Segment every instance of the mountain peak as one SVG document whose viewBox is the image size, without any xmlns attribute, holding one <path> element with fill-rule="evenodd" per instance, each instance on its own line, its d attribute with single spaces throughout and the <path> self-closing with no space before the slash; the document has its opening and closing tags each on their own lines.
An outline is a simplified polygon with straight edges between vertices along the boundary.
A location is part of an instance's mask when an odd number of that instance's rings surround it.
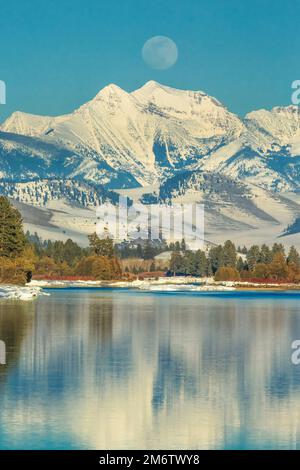
<svg viewBox="0 0 300 470">
<path fill-rule="evenodd" d="M 139 89 L 155 89 L 159 88 L 164 89 L 172 89 L 171 87 L 161 84 L 160 83 L 153 80 L 151 80 L 147 82 Z"/>
<path fill-rule="evenodd" d="M 213 122 L 219 121 L 222 115 L 227 112 L 225 107 L 216 99 L 201 91 L 183 90 L 170 87 L 151 80 L 143 86 L 130 94 L 147 108 L 149 105 L 158 107 L 164 112 L 171 116 L 182 119 L 205 119 L 210 115 Z M 238 119 L 236 116 L 235 118 L 236 122 Z"/>
<path fill-rule="evenodd" d="M 41 116 L 23 112 L 19 111 L 15 111 L 6 119 L 0 127 L 1 130 L 5 132 L 10 132 L 24 135 L 33 136 L 38 135 L 43 132 L 48 128 L 50 122 L 55 118 L 48 116 Z"/>
<path fill-rule="evenodd" d="M 149 80 L 151 81 L 146 82 L 143 86 L 133 92 L 133 93 L 137 92 L 141 90 L 146 90 L 161 89 L 170 92 L 185 94 L 190 93 L 198 93 L 202 95 L 207 95 L 206 93 L 200 90 L 193 90 L 183 89 L 172 87 L 168 85 L 165 85 L 153 80 Z"/>
<path fill-rule="evenodd" d="M 194 92 L 192 92 L 187 90 L 183 90 L 175 88 L 165 85 L 162 84 L 153 80 L 149 80 L 151 81 L 146 82 L 143 86 L 136 90 L 132 92 L 132 95 L 138 98 L 141 97 L 145 96 L 149 96 L 153 94 L 164 93 L 166 93 L 174 95 L 185 95 L 189 93 L 194 93 Z M 203 92 L 195 92 L 196 93 L 199 93 L 205 95 Z"/>
<path fill-rule="evenodd" d="M 114 96 L 128 95 L 128 93 L 121 88 L 119 86 L 112 83 L 108 85 L 101 89 L 95 97 L 94 100 L 105 98 L 108 98 Z"/>
</svg>

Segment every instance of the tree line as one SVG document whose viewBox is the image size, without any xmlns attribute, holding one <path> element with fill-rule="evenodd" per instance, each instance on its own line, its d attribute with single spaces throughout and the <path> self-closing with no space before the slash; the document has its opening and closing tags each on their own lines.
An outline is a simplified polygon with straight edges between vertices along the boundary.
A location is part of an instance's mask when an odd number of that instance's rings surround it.
<svg viewBox="0 0 300 470">
<path fill-rule="evenodd" d="M 31 279 L 32 274 L 43 276 L 86 276 L 91 278 L 107 280 L 120 278 L 128 273 L 122 273 L 120 261 L 120 251 L 131 254 L 132 249 L 137 250 L 137 254 L 144 258 L 151 261 L 149 271 L 155 271 L 154 255 L 162 251 L 172 251 L 167 275 L 215 276 L 215 280 L 264 279 L 300 282 L 300 255 L 293 245 L 286 254 L 284 246 L 280 243 L 275 243 L 271 248 L 266 245 L 252 245 L 249 249 L 237 247 L 228 239 L 223 245 L 213 246 L 208 250 L 190 251 L 184 241 L 168 244 L 164 242 L 156 245 L 147 240 L 141 247 L 127 245 L 115 246 L 111 238 L 100 239 L 95 232 L 89 236 L 89 247 L 83 248 L 70 239 L 66 241 L 43 241 L 36 235 L 24 234 L 21 215 L 17 209 L 11 205 L 6 197 L 0 195 L 0 282 L 23 284 Z"/>
<path fill-rule="evenodd" d="M 291 246 L 287 254 L 283 245 L 275 242 L 271 248 L 265 244 L 261 245 L 253 245 L 248 249 L 245 247 L 237 249 L 232 241 L 228 240 L 223 245 L 213 246 L 207 251 L 199 250 L 195 252 L 185 249 L 177 249 L 173 251 L 170 264 L 170 270 L 169 274 L 178 275 L 188 275 L 204 277 L 207 276 L 214 276 L 216 280 L 264 279 L 281 280 L 287 280 L 292 282 L 296 282 L 300 281 L 300 255 L 294 246 Z"/>
<path fill-rule="evenodd" d="M 100 239 L 95 232 L 89 236 L 89 247 L 83 248 L 70 239 L 63 241 L 42 241 L 35 233 L 34 238 L 28 234 L 28 238 L 33 246 L 35 258 L 35 275 L 47 275 L 51 277 L 60 276 L 84 276 L 96 279 L 103 280 L 119 279 L 122 275 L 122 270 L 114 249 L 113 240 L 108 238 L 104 239 Z"/>
<path fill-rule="evenodd" d="M 118 242 L 115 246 L 116 255 L 122 259 L 137 258 L 147 260 L 153 259 L 157 255 L 165 251 L 177 251 L 185 248 L 185 241 L 173 243 L 168 244 L 165 240 L 144 240 L 140 240 L 130 241 L 126 241 L 119 243 Z"/>
<path fill-rule="evenodd" d="M 115 255 L 112 239 L 100 239 L 95 233 L 89 236 L 89 248 L 83 248 L 70 239 L 66 241 L 43 241 L 36 235 L 24 234 L 21 214 L 16 208 L 12 206 L 6 197 L 0 195 L 0 283 L 8 283 L 23 284 L 31 280 L 32 272 L 36 275 L 59 276 L 86 276 L 97 279 L 119 279 L 122 275 L 121 267 L 118 259 Z"/>
</svg>

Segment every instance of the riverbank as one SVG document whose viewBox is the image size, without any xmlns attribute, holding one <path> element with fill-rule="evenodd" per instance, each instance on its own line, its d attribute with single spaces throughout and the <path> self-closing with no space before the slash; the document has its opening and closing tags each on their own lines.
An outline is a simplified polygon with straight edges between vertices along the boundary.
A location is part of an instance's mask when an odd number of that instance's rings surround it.
<svg viewBox="0 0 300 470">
<path fill-rule="evenodd" d="M 43 295 L 51 295 L 43 290 L 60 289 L 121 289 L 126 289 L 144 292 L 163 293 L 189 292 L 193 293 L 210 292 L 229 292 L 233 291 L 248 292 L 269 292 L 300 291 L 300 285 L 291 283 L 260 283 L 225 281 L 221 281 L 217 282 L 210 278 L 175 277 L 169 278 L 164 278 L 130 281 L 94 281 L 80 280 L 74 281 L 66 280 L 56 281 L 44 280 L 33 280 L 25 286 L 7 285 L 0 285 L 0 300 L 6 300 L 11 299 L 25 301 L 33 300 Z"/>
<path fill-rule="evenodd" d="M 78 280 L 74 281 L 66 280 L 32 280 L 27 286 L 32 287 L 45 288 L 49 289 L 54 288 L 102 288 L 120 288 L 156 291 L 180 290 L 203 291 L 245 290 L 276 290 L 280 291 L 289 290 L 300 290 L 300 284 L 276 282 L 271 283 L 240 281 L 216 281 L 212 278 L 203 278 L 174 276 L 176 277 L 164 277 L 140 280 L 126 281 L 106 281 Z"/>
</svg>

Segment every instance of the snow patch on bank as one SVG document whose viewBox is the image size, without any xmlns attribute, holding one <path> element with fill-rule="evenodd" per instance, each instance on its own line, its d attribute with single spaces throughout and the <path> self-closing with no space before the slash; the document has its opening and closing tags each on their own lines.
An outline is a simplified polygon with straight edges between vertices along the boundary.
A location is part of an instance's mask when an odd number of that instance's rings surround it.
<svg viewBox="0 0 300 470">
<path fill-rule="evenodd" d="M 30 287 L 49 288 L 58 288 L 79 287 L 100 287 L 106 284 L 105 283 L 104 281 L 80 280 L 73 281 L 67 280 L 32 280 L 31 282 L 26 285 Z"/>
<path fill-rule="evenodd" d="M 41 295 L 50 295 L 43 292 L 40 287 L 25 287 L 9 285 L 1 285 L 0 288 L 0 300 L 13 299 L 25 301 L 34 299 Z"/>
<path fill-rule="evenodd" d="M 234 282 L 226 281 L 217 283 L 211 278 L 207 278 L 185 277 L 177 276 L 175 277 L 161 277 L 157 279 L 153 279 L 129 281 L 123 281 L 110 284 L 113 287 L 120 287 L 135 288 L 140 290 L 149 291 L 171 292 L 172 291 L 230 291 L 235 290 Z"/>
</svg>

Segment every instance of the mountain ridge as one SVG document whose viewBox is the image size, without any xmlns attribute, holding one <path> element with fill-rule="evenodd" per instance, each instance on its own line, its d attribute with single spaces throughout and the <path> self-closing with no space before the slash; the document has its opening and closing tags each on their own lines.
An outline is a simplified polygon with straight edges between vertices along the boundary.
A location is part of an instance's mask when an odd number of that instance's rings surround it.
<svg viewBox="0 0 300 470">
<path fill-rule="evenodd" d="M 5 132 L 36 138 L 46 143 L 53 144 L 76 155 L 82 162 L 75 173 L 77 177 L 110 186 L 109 175 L 103 180 L 102 165 L 127 175 L 123 187 L 131 180 L 130 184 L 135 184 L 144 186 L 157 183 L 169 176 L 170 171 L 179 171 L 183 168 L 224 172 L 227 158 L 220 160 L 220 148 L 231 163 L 233 157 L 240 161 L 242 152 L 242 166 L 246 168 L 245 172 L 234 170 L 233 176 L 252 182 L 257 176 L 255 168 L 259 167 L 261 184 L 265 187 L 275 191 L 294 190 L 300 186 L 300 181 L 292 181 L 288 175 L 298 173 L 300 149 L 299 110 L 296 106 L 275 107 L 270 110 L 257 110 L 249 112 L 243 119 L 232 113 L 219 101 L 202 91 L 180 90 L 161 84 L 152 80 L 130 94 L 115 84 L 107 85 L 90 100 L 69 114 L 58 116 L 40 116 L 15 111 L 0 127 L 3 139 Z M 274 155 L 296 157 L 295 162 L 289 162 L 284 171 L 274 164 Z M 249 153 L 253 155 L 254 169 L 249 164 Z M 237 151 L 231 156 L 233 146 Z M 263 157 L 270 157 L 270 161 L 265 161 Z"/>
</svg>

